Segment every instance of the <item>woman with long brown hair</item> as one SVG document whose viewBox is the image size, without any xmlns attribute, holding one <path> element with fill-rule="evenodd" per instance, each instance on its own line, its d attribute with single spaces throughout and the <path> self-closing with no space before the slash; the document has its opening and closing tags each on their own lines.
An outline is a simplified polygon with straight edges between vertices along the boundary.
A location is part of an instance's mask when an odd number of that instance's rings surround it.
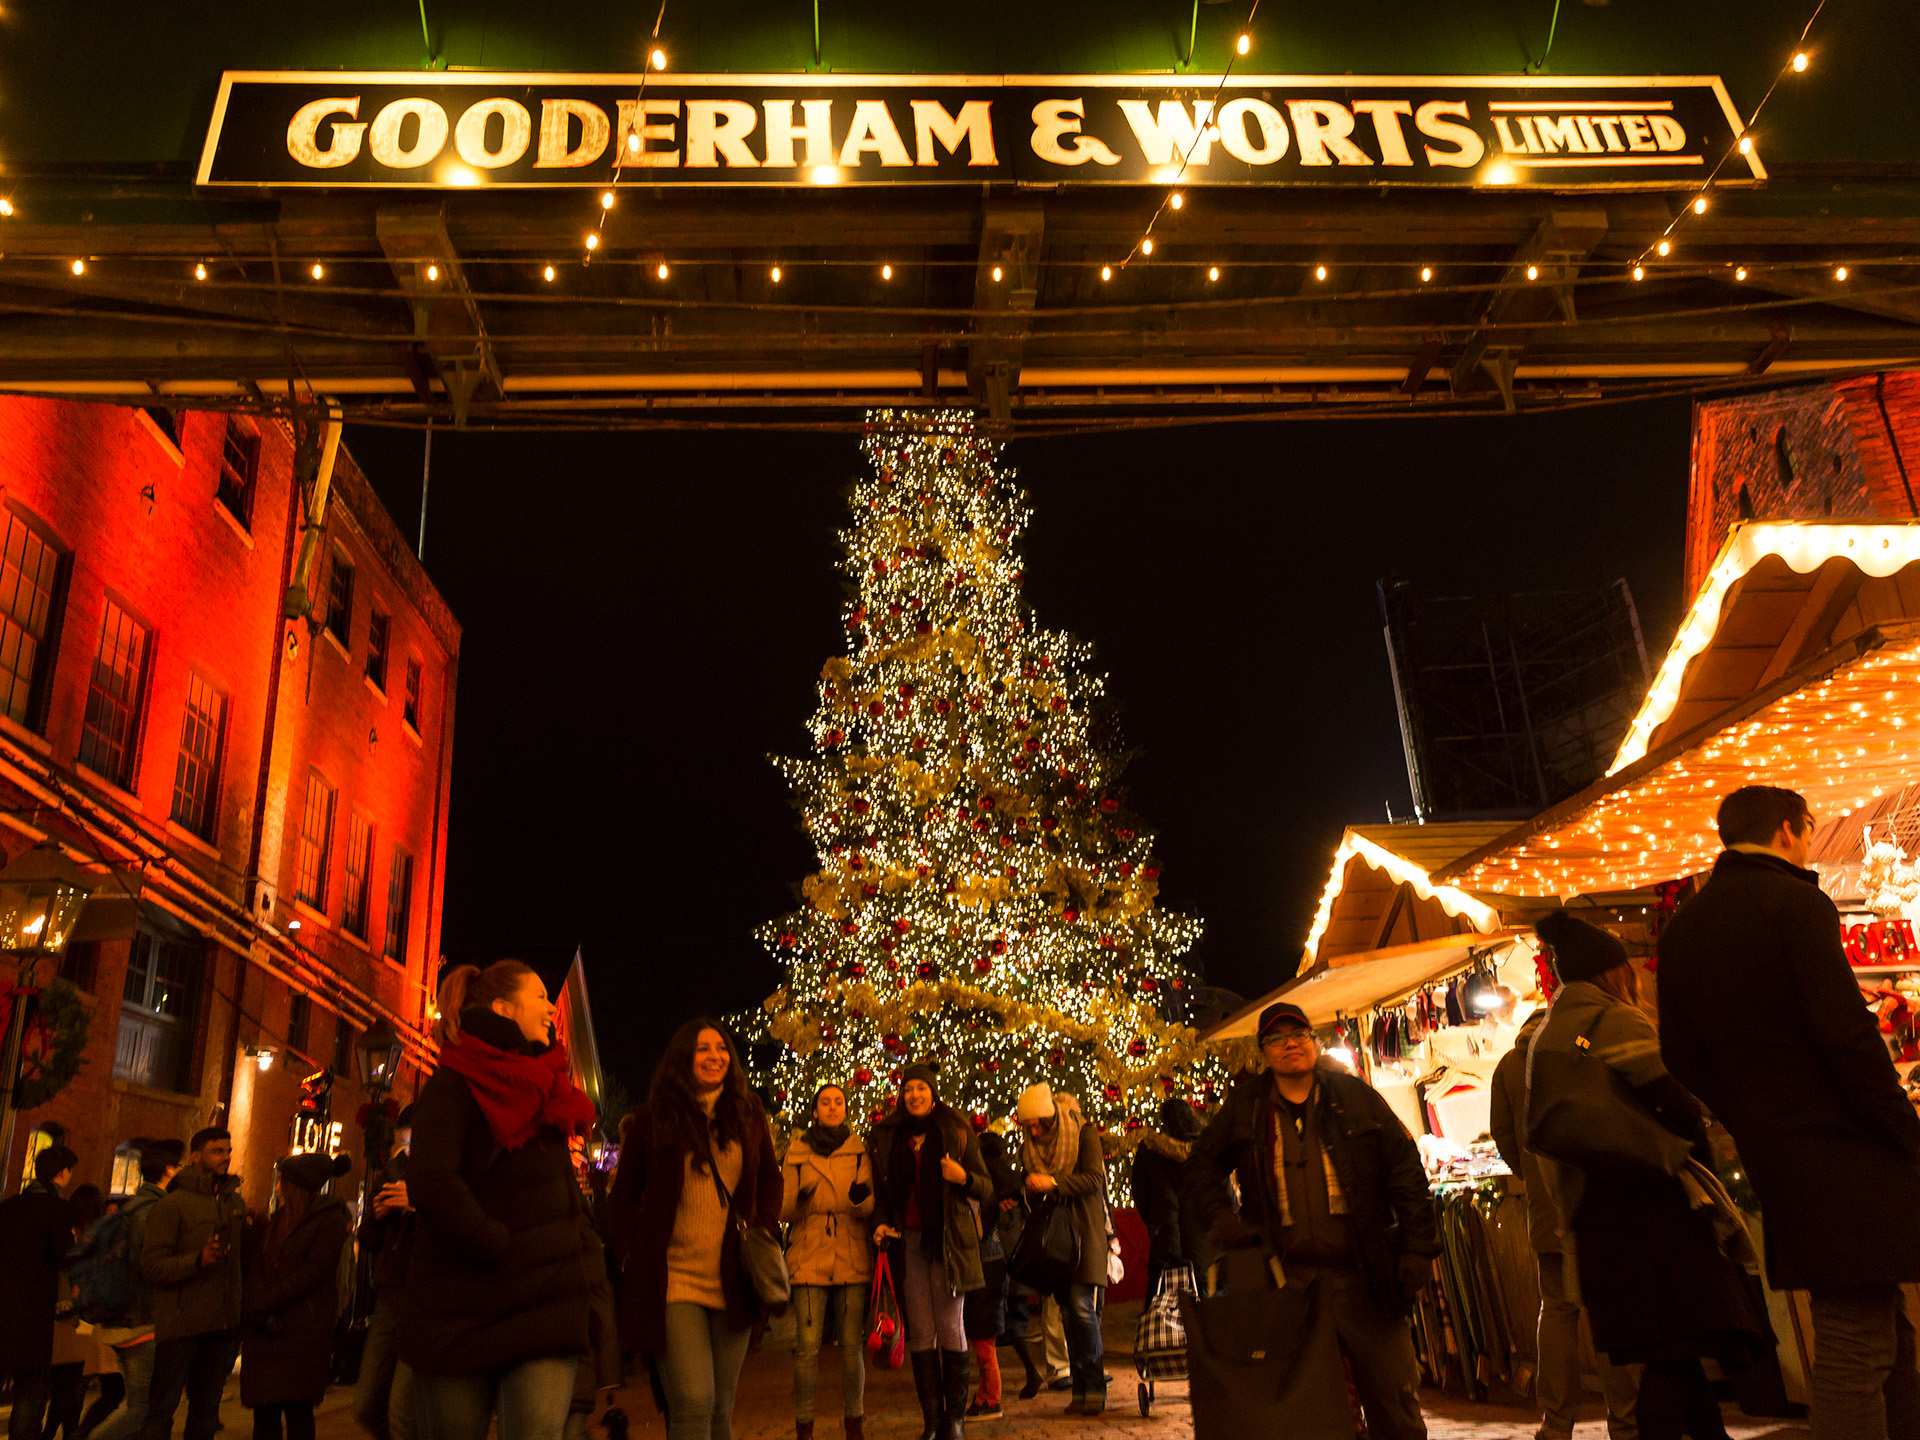
<svg viewBox="0 0 1920 1440">
<path fill-rule="evenodd" d="M 402 1358 L 412 1370 L 414 1412 L 420 1440 L 483 1440 L 495 1419 L 501 1440 L 560 1440 L 571 1404 L 575 1367 L 588 1346 L 588 1284 L 581 1261 L 583 1216 L 567 1142 L 594 1122 L 594 1105 L 572 1080 L 565 1049 L 552 1040 L 553 1005 L 539 976 L 520 961 L 501 960 L 483 970 L 461 965 L 444 977 L 439 994 L 440 1065 L 415 1100 L 407 1180 L 416 1223 L 404 1308 Z"/>
<path fill-rule="evenodd" d="M 252 1411 L 255 1440 L 313 1440 L 314 1411 L 329 1383 L 335 1324 L 341 1306 L 338 1291 L 340 1256 L 350 1237 L 351 1217 L 341 1198 L 318 1193 L 333 1179 L 352 1169 L 350 1157 L 308 1153 L 285 1158 L 276 1164 L 274 1213 L 263 1223 L 249 1227 L 243 1265 L 241 1400 Z"/>
<path fill-rule="evenodd" d="M 748 1088 L 735 1046 L 718 1022 L 701 1017 L 685 1023 L 671 1039 L 653 1077 L 647 1102 L 630 1116 L 613 1192 L 616 1224 L 622 1232 L 627 1256 L 621 1300 L 623 1341 L 656 1362 L 665 1392 L 669 1440 L 730 1440 L 735 1389 L 760 1303 L 740 1261 L 739 1227 L 776 1225 L 781 1210 L 782 1178 L 765 1113 Z"/>
</svg>

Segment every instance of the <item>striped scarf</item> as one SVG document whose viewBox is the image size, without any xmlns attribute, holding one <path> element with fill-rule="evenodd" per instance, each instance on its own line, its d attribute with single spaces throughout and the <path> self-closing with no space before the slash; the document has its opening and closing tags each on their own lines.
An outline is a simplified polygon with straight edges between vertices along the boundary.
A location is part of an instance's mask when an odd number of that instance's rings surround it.
<svg viewBox="0 0 1920 1440">
<path fill-rule="evenodd" d="M 1273 1104 L 1272 1167 L 1276 1193 L 1279 1224 L 1282 1228 L 1292 1226 L 1291 1202 L 1287 1177 L 1285 1133 L 1292 1123 L 1281 1103 L 1277 1101 Z M 1322 1140 L 1319 1146 L 1322 1170 L 1327 1188 L 1329 1215 L 1342 1216 L 1349 1212 L 1331 1152 Z M 1307 1101 L 1319 1121 L 1319 1092 L 1317 1087 Z M 1296 1138 L 1304 1143 L 1305 1135 Z"/>
</svg>

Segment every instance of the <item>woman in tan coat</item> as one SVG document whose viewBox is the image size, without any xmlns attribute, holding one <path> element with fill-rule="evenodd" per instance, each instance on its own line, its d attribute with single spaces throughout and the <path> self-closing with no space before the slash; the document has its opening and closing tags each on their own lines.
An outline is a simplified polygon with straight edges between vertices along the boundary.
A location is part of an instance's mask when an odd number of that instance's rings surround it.
<svg viewBox="0 0 1920 1440">
<path fill-rule="evenodd" d="M 792 1226 L 787 1249 L 795 1327 L 794 1404 L 798 1440 L 812 1440 L 818 1357 L 831 1309 L 836 1311 L 846 1434 L 850 1440 L 863 1440 L 865 1293 L 874 1268 L 866 1221 L 874 1207 L 871 1166 L 864 1141 L 851 1133 L 846 1122 L 846 1097 L 840 1086 L 827 1084 L 815 1094 L 811 1126 L 793 1138 L 783 1165 L 782 1220 Z"/>
</svg>

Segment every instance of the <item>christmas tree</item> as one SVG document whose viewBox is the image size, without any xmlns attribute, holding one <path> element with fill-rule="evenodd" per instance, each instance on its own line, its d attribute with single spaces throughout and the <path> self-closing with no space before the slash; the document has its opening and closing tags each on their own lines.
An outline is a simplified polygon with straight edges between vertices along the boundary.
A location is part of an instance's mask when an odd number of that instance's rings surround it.
<svg viewBox="0 0 1920 1440">
<path fill-rule="evenodd" d="M 938 1062 L 942 1097 L 980 1126 L 1008 1117 L 1020 1089 L 1039 1080 L 1076 1096 L 1116 1150 L 1175 1093 L 1203 1107 L 1223 1092 L 1227 1071 L 1184 1022 L 1196 978 L 1179 961 L 1199 936 L 1199 922 L 1156 907 L 1160 868 L 1150 831 L 1130 811 L 1118 783 L 1125 760 L 1087 644 L 1039 626 L 1022 604 L 1018 540 L 1030 514 L 1026 498 L 965 411 L 871 414 L 864 445 L 870 472 L 852 487 L 852 524 L 840 534 L 852 587 L 844 615 L 848 651 L 822 666 L 809 757 L 775 760 L 792 786 L 819 868 L 801 884 L 802 906 L 759 931 L 789 978 L 765 1003 L 754 1029 L 782 1045 L 766 1081 L 778 1105 L 798 1114 L 823 1082 L 846 1086 L 852 1116 L 881 1117 L 910 1058 Z"/>
</svg>

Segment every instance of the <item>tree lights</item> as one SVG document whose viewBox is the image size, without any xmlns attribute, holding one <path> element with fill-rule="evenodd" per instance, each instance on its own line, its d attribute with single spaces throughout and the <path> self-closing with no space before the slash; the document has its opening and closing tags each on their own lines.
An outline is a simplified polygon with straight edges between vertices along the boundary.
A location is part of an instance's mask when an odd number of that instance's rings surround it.
<svg viewBox="0 0 1920 1440">
<path fill-rule="evenodd" d="M 1148 1118 L 1168 1093 L 1203 1101 L 1223 1087 L 1227 1072 L 1181 1021 L 1192 977 L 1178 959 L 1198 937 L 1199 922 L 1160 910 L 1153 838 L 1116 788 L 1123 763 L 1099 714 L 1107 691 L 1085 644 L 1042 626 L 1021 601 L 1022 560 L 1014 548 L 1031 511 L 965 412 L 872 414 L 864 447 L 870 470 L 853 488 L 843 564 L 856 589 L 843 619 L 848 651 L 822 666 L 809 756 L 776 762 L 792 787 L 819 866 L 802 884 L 803 906 L 758 932 L 788 974 L 754 1023 L 785 1047 L 771 1074 L 777 1103 L 801 1106 L 827 1080 L 846 1086 L 857 1114 L 877 1115 L 909 1059 L 937 1059 L 944 1097 L 983 1124 L 1006 1117 L 1020 1088 L 1041 1079 L 1078 1096 L 1092 1119 L 1117 1133 Z"/>
</svg>

